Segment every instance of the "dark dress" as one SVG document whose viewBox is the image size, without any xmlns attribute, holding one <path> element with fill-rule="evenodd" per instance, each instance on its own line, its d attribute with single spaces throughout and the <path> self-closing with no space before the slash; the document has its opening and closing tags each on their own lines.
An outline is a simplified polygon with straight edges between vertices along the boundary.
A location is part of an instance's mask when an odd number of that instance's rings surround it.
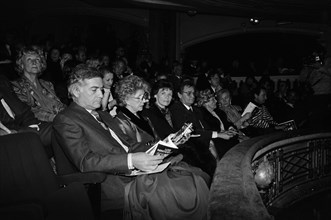
<svg viewBox="0 0 331 220">
<path fill-rule="evenodd" d="M 235 136 L 228 140 L 227 140 L 220 138 L 214 138 L 213 140 L 215 144 L 215 147 L 217 151 L 219 158 L 221 158 L 228 150 L 234 146 L 239 143 L 238 138 L 239 137 Z M 201 106 L 201 110 L 205 124 L 204 125 L 205 129 L 211 130 L 214 131 L 220 131 L 220 121 L 208 111 L 208 110 Z M 225 130 L 229 129 L 230 126 L 235 127 L 234 125 L 226 120 L 226 114 L 220 110 L 216 109 L 215 108 L 215 112 L 221 120 L 224 126 Z"/>
<path fill-rule="evenodd" d="M 161 111 L 159 107 L 158 108 L 154 102 L 147 110 L 147 108 L 142 111 L 142 116 L 150 121 L 151 123 L 154 128 L 155 133 L 159 136 L 160 139 L 163 139 L 167 137 L 168 135 L 177 131 L 172 127 L 166 119 L 164 114 Z"/>
<path fill-rule="evenodd" d="M 124 219 L 139 219 L 143 220 L 148 219 L 170 219 L 196 219 L 198 220 L 207 218 L 208 194 L 209 190 L 204 179 L 205 173 L 195 167 L 191 167 L 185 163 L 179 161 L 179 164 L 171 165 L 163 172 L 150 175 L 141 175 L 127 185 L 125 190 L 126 194 L 126 198 L 124 212 Z M 115 120 L 122 131 L 135 141 L 145 143 L 149 143 L 154 140 L 153 130 L 145 119 L 137 117 L 125 108 L 119 108 Z"/>
</svg>

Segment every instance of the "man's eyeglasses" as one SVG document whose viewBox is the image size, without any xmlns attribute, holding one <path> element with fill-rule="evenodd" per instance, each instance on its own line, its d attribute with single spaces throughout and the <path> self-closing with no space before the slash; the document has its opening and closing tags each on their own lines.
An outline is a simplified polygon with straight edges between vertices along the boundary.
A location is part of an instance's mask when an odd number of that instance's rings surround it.
<svg viewBox="0 0 331 220">
<path fill-rule="evenodd" d="M 182 92 L 184 93 L 188 95 L 188 96 L 192 96 L 193 95 L 194 96 L 195 95 L 194 92 L 190 91 L 188 92 Z"/>
</svg>

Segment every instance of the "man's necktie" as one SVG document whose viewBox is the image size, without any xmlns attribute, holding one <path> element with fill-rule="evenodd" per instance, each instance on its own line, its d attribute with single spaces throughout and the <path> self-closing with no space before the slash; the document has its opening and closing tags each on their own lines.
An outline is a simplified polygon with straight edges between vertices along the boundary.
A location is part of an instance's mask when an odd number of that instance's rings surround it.
<svg viewBox="0 0 331 220">
<path fill-rule="evenodd" d="M 92 110 L 91 113 L 96 119 L 99 123 L 104 129 L 109 131 L 112 137 L 123 147 L 126 152 L 128 152 L 128 150 L 129 150 L 127 146 L 123 144 L 123 143 L 113 130 L 108 127 L 102 120 L 99 115 L 95 110 Z"/>
<path fill-rule="evenodd" d="M 96 119 L 102 127 L 106 130 L 108 130 L 108 126 L 102 121 L 97 111 L 93 110 L 92 109 L 91 113 Z"/>
</svg>

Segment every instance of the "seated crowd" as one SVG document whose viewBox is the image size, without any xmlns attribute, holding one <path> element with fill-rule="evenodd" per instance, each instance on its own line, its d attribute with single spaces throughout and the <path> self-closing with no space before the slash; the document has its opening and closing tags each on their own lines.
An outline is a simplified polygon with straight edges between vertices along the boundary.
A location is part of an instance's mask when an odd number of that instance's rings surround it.
<svg viewBox="0 0 331 220">
<path fill-rule="evenodd" d="M 39 134 L 49 158 L 53 158 L 52 149 L 52 140 L 59 144 L 79 172 L 98 171 L 107 173 L 107 178 L 102 184 L 102 210 L 123 209 L 123 219 L 207 219 L 208 191 L 217 163 L 227 151 L 240 142 L 256 136 L 289 129 L 279 122 L 294 120 L 297 128 L 306 128 L 310 122 L 306 119 L 311 113 L 300 98 L 300 94 L 285 81 L 279 81 L 276 93 L 274 82 L 268 77 L 262 78 L 259 83 L 251 76 L 239 86 L 218 69 L 209 69 L 201 74 L 188 72 L 179 61 L 174 62 L 172 68 L 156 67 L 149 56 L 136 67 L 131 67 L 122 50 L 118 50 L 116 57 L 111 64 L 109 54 L 87 57 L 85 46 L 78 48 L 75 53 L 57 48 L 52 48 L 47 56 L 39 46 L 20 48 L 16 61 L 17 78 L 7 77 L 0 73 L 0 135 L 7 135 L 11 133 L 31 131 Z M 168 157 L 144 153 L 157 141 L 166 139 L 181 129 L 185 123 L 193 123 L 193 131 L 184 141 L 177 143 L 178 149 Z M 130 176 L 133 170 L 152 171 L 166 161 L 170 162 L 170 166 L 163 172 L 134 176 Z M 253 111 L 243 114 L 243 110 L 250 101 L 256 106 Z"/>
</svg>

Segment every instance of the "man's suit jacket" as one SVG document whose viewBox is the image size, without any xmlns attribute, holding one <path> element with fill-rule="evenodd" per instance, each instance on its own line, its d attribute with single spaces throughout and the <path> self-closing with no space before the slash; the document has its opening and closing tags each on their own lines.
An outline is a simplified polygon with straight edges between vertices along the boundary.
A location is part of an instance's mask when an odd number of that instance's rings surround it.
<svg viewBox="0 0 331 220">
<path fill-rule="evenodd" d="M 176 102 L 171 105 L 170 110 L 172 117 L 172 122 L 175 130 L 179 130 L 186 122 L 192 122 L 194 131 L 193 133 L 198 134 L 201 136 L 199 137 L 194 137 L 195 142 L 201 144 L 206 147 L 209 147 L 209 143 L 212 137 L 212 130 L 206 130 L 203 125 L 205 124 L 204 120 L 203 119 L 201 111 L 198 107 L 192 106 L 193 112 L 189 110 L 180 102 Z"/>
<path fill-rule="evenodd" d="M 135 178 L 122 176 L 117 174 L 123 174 L 129 172 L 127 161 L 128 154 L 124 149 L 111 135 L 109 131 L 104 129 L 94 117 L 85 109 L 73 102 L 69 107 L 57 115 L 53 121 L 54 135 L 54 139 L 63 149 L 65 153 L 78 170 L 82 172 L 95 171 L 105 172 L 109 174 L 106 179 L 102 184 L 102 203 L 103 209 L 115 209 L 122 208 L 124 203 L 124 186 Z M 140 144 L 134 146 L 129 143 L 108 112 L 99 112 L 100 117 L 106 125 L 116 133 L 123 143 L 129 148 L 129 152 L 135 149 Z"/>
<path fill-rule="evenodd" d="M 29 106 L 28 106 L 18 99 L 12 88 L 10 83 L 7 78 L 1 75 L 0 76 L 0 101 L 3 97 L 4 100 L 13 112 L 15 115 L 15 119 L 11 118 L 1 103 L 0 104 L 0 120 L 7 128 L 15 130 L 19 130 L 19 129 L 28 127 L 30 125 L 34 124 L 38 124 L 39 121 L 35 118 Z"/>
</svg>

